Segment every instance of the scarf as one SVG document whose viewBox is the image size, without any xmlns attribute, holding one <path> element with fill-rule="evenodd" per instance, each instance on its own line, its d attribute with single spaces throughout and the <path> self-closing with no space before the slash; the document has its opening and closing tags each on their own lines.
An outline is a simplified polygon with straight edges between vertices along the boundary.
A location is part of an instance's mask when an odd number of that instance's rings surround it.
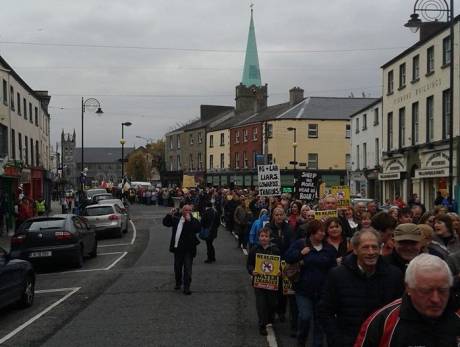
<svg viewBox="0 0 460 347">
<path fill-rule="evenodd" d="M 182 232 L 183 226 L 185 222 L 185 218 L 182 216 L 179 221 L 176 231 L 175 237 L 175 241 L 174 248 L 177 248 L 178 246 L 179 240 Z"/>
</svg>

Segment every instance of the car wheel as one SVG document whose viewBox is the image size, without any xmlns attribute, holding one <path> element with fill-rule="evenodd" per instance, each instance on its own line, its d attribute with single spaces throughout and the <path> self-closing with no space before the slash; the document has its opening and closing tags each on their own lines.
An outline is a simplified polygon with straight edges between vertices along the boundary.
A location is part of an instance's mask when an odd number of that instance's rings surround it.
<svg viewBox="0 0 460 347">
<path fill-rule="evenodd" d="M 97 241 L 95 238 L 94 242 L 94 246 L 92 250 L 89 254 L 90 257 L 93 258 L 97 257 Z"/>
<path fill-rule="evenodd" d="M 75 268 L 81 268 L 83 265 L 84 260 L 83 257 L 83 248 L 80 244 L 80 246 L 77 253 L 73 263 Z"/>
<path fill-rule="evenodd" d="M 122 228 L 120 226 L 120 229 L 116 230 L 115 233 L 115 237 L 120 238 L 122 238 L 123 234 Z"/>
<path fill-rule="evenodd" d="M 28 274 L 25 280 L 22 294 L 20 299 L 18 302 L 18 307 L 22 308 L 26 308 L 32 306 L 34 300 L 35 288 L 35 284 L 33 276 L 30 274 Z"/>
</svg>

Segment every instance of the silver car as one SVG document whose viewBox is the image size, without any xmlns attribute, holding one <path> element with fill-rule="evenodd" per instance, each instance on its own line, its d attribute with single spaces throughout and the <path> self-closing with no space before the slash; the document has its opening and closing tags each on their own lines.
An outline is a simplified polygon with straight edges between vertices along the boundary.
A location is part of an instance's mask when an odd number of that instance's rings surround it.
<svg viewBox="0 0 460 347">
<path fill-rule="evenodd" d="M 127 215 L 128 220 L 130 219 L 129 212 L 128 204 L 127 203 L 125 204 L 119 199 L 112 198 L 112 199 L 99 200 L 98 203 L 99 204 L 116 204 L 119 206 L 123 213 Z"/>
<path fill-rule="evenodd" d="M 85 191 L 86 196 L 88 201 L 92 201 L 93 196 L 100 194 L 106 194 L 107 192 L 107 190 L 106 189 L 98 188 L 96 189 L 90 189 Z"/>
<path fill-rule="evenodd" d="M 90 227 L 94 228 L 97 236 L 100 237 L 108 234 L 117 237 L 122 237 L 122 234 L 127 232 L 128 226 L 128 217 L 116 203 L 108 204 L 107 202 L 95 205 L 90 205 L 85 208 L 82 214 L 87 221 Z"/>
</svg>

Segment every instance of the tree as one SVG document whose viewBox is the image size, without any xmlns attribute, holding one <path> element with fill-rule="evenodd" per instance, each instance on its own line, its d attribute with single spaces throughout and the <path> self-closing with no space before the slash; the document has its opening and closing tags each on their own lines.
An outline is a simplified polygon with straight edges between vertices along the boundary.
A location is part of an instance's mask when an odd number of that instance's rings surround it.
<svg viewBox="0 0 460 347">
<path fill-rule="evenodd" d="M 128 177 L 130 177 L 134 180 L 141 181 L 146 181 L 148 176 L 148 172 L 146 163 L 145 158 L 143 153 L 139 151 L 129 156 L 127 165 L 127 169 L 126 169 Z"/>
<path fill-rule="evenodd" d="M 150 143 L 146 145 L 147 150 L 151 155 L 152 159 L 151 166 L 161 172 L 162 171 L 164 170 L 164 165 L 165 145 L 165 141 L 162 139 L 160 139 L 155 142 Z"/>
</svg>

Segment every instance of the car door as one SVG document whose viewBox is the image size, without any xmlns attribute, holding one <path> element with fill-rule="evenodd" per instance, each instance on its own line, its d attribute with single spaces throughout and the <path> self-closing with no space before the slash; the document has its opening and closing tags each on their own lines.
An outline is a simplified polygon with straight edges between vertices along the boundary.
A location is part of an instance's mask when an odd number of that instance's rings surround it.
<svg viewBox="0 0 460 347">
<path fill-rule="evenodd" d="M 17 293 L 18 289 L 21 285 L 20 278 L 21 280 L 21 269 L 19 268 L 13 263 L 10 264 L 7 252 L 4 249 L 0 248 L 0 307 L 3 307 L 17 300 Z"/>
</svg>

